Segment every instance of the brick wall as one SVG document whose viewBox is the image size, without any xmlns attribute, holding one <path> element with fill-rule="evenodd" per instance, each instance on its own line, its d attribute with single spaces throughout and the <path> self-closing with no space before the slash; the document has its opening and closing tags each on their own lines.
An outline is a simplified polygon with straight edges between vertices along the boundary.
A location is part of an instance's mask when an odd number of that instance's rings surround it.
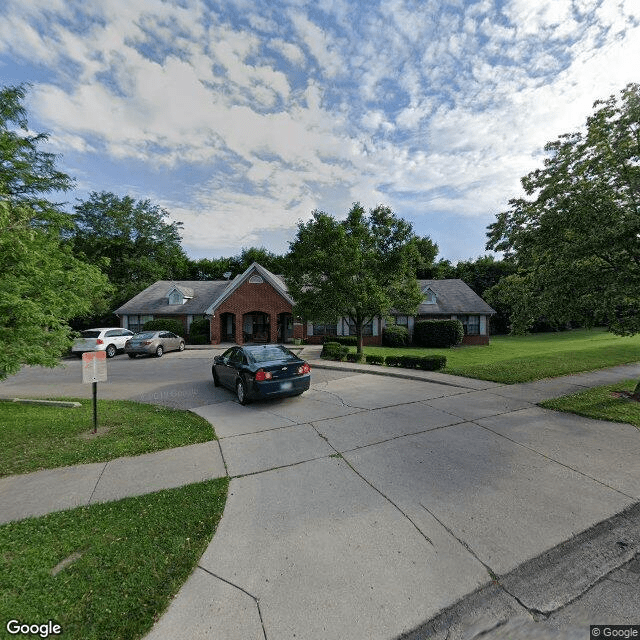
<svg viewBox="0 0 640 640">
<path fill-rule="evenodd" d="M 261 312 L 270 315 L 270 342 L 277 342 L 278 317 L 280 313 L 292 313 L 292 305 L 285 299 L 267 282 L 252 284 L 247 280 L 228 298 L 214 312 L 215 317 L 211 319 L 211 344 L 219 344 L 221 340 L 220 316 L 224 313 L 233 313 L 236 317 L 236 341 L 242 345 L 243 334 L 243 315 L 250 312 Z"/>
</svg>

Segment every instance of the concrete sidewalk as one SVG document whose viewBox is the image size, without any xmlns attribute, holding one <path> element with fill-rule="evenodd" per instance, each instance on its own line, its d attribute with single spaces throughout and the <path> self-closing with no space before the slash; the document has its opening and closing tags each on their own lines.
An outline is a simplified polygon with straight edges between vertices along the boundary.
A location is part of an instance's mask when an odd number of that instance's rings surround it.
<svg viewBox="0 0 640 640">
<path fill-rule="evenodd" d="M 226 509 L 214 538 L 192 574 L 148 636 L 152 640 L 199 638 L 279 640 L 283 638 L 388 640 L 406 634 L 406 638 L 468 638 L 508 631 L 513 638 L 536 637 L 527 626 L 542 611 L 553 615 L 640 553 L 640 431 L 629 425 L 590 420 L 537 408 L 538 401 L 640 375 L 640 365 L 628 365 L 595 372 L 511 386 L 427 372 L 398 370 L 379 367 L 319 361 L 305 348 L 303 355 L 316 367 L 329 367 L 355 374 L 317 384 L 301 397 L 242 406 L 230 400 L 193 409 L 213 424 L 219 441 L 100 463 L 0 479 L 0 522 L 229 475 L 231 479 Z M 582 635 L 554 637 L 584 638 L 585 612 L 573 620 Z"/>
<path fill-rule="evenodd" d="M 141 455 L 136 457 L 124 457 L 105 462 L 80 465 L 0 478 L 0 524 L 99 502 L 111 501 L 225 476 L 226 472 L 217 440 L 203 443 Z"/>
</svg>

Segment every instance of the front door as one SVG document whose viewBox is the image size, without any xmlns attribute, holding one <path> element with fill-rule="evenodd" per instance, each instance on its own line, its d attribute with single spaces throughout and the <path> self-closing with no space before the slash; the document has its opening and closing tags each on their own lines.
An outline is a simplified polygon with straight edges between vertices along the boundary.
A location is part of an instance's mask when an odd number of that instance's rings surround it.
<svg viewBox="0 0 640 640">
<path fill-rule="evenodd" d="M 262 312 L 252 312 L 244 315 L 243 320 L 243 343 L 254 342 L 266 343 L 270 341 L 270 316 Z"/>
</svg>

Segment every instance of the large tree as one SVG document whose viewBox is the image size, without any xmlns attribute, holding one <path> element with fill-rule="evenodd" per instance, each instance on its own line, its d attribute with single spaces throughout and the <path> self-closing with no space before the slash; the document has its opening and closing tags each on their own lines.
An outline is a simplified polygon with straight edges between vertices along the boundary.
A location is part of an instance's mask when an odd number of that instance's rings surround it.
<svg viewBox="0 0 640 640">
<path fill-rule="evenodd" d="M 576 320 L 586 324 L 605 323 L 612 332 L 623 335 L 638 333 L 640 327 L 640 85 L 630 84 L 616 96 L 594 103 L 594 112 L 587 120 L 585 130 L 561 136 L 545 147 L 548 155 L 543 167 L 530 173 L 521 180 L 527 196 L 511 200 L 509 209 L 497 216 L 497 220 L 489 227 L 487 248 L 502 251 L 515 259 L 519 272 L 502 280 L 497 294 L 512 306 L 512 326 L 515 331 L 526 331 L 540 316 L 557 323 Z"/>
<path fill-rule="evenodd" d="M 347 317 L 353 323 L 357 337 L 358 353 L 362 353 L 364 325 L 377 316 L 384 316 L 393 308 L 408 314 L 414 313 L 423 298 L 414 275 L 421 260 L 417 245 L 417 239 L 409 223 L 396 217 L 388 207 L 378 206 L 370 211 L 368 217 L 362 205 L 355 203 L 343 222 L 321 211 L 315 211 L 307 223 L 299 222 L 296 239 L 290 243 L 285 278 L 289 291 L 296 302 L 296 310 L 305 318 L 335 322 L 336 318 Z"/>
<path fill-rule="evenodd" d="M 183 223 L 170 221 L 168 211 L 146 200 L 137 201 L 128 195 L 121 196 L 108 192 L 92 192 L 88 199 L 74 206 L 75 227 L 72 239 L 73 248 L 88 261 L 102 268 L 115 288 L 114 296 L 110 301 L 113 310 L 156 281 L 164 279 L 181 279 L 188 275 L 188 259 L 181 246 L 180 231 Z"/>
<path fill-rule="evenodd" d="M 26 111 L 22 103 L 25 96 L 25 87 L 19 86 L 0 89 L 0 380 L 18 371 L 22 364 L 56 366 L 60 356 L 71 345 L 68 319 L 88 313 L 94 304 L 109 288 L 107 280 L 98 269 L 78 260 L 61 240 L 61 233 L 72 225 L 69 216 L 62 211 L 61 206 L 50 201 L 46 194 L 68 191 L 73 183 L 71 178 L 57 169 L 55 156 L 42 150 L 39 145 L 47 140 L 46 134 L 30 134 Z"/>
</svg>

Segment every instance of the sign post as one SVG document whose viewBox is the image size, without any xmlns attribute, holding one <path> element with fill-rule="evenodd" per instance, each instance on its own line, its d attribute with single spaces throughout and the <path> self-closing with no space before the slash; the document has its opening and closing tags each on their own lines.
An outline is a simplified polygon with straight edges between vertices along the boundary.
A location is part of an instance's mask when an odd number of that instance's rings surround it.
<svg viewBox="0 0 640 640">
<path fill-rule="evenodd" d="M 82 369 L 83 383 L 92 383 L 93 411 L 93 433 L 97 433 L 97 382 L 107 382 L 107 375 L 106 352 L 102 351 L 95 352 L 84 352 L 82 355 Z"/>
</svg>

